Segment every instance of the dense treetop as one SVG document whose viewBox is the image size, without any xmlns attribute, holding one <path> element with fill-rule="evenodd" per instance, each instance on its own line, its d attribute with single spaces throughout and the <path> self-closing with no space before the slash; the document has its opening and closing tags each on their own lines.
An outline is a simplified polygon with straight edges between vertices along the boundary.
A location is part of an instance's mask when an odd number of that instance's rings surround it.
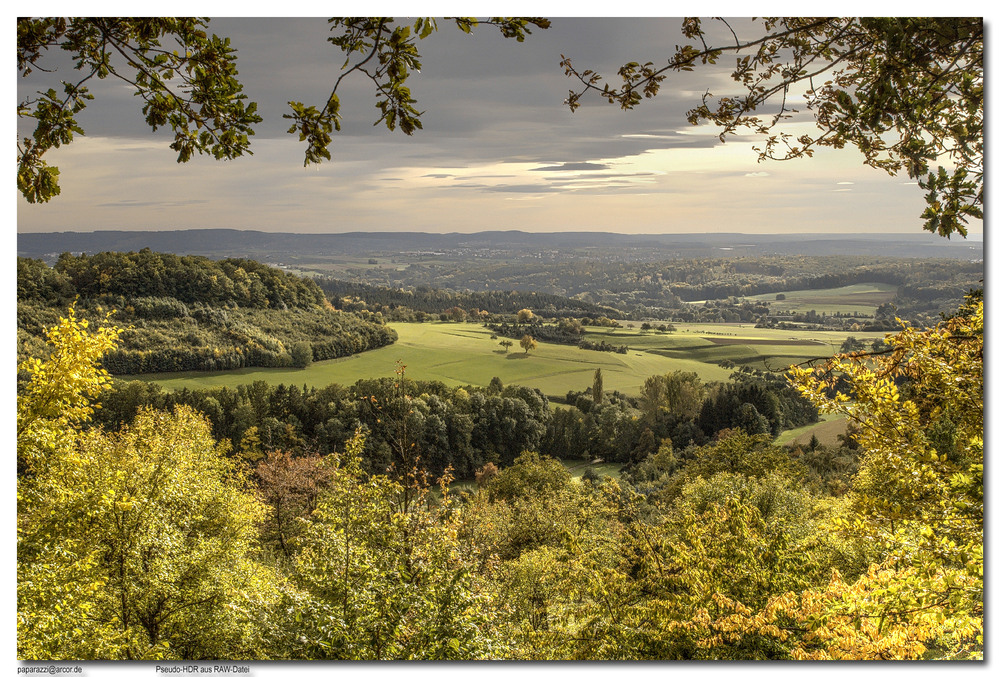
<svg viewBox="0 0 1000 677">
<path fill-rule="evenodd" d="M 215 306 L 237 306 L 247 308 L 309 308 L 324 304 L 325 297 L 317 285 L 309 279 L 288 274 L 274 267 L 248 259 L 225 259 L 217 262 L 204 257 L 158 253 L 145 249 L 139 252 L 105 252 L 93 255 L 62 254 L 51 269 L 41 261 L 18 258 L 18 299 L 25 301 L 69 301 L 78 295 L 84 298 L 103 296 L 144 297 L 171 297 L 185 303 L 199 303 Z"/>
</svg>

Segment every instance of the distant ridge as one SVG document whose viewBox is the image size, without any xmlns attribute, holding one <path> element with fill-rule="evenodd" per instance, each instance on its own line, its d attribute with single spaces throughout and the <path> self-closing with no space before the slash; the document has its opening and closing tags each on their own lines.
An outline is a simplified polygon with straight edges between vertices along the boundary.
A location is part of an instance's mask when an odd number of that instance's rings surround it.
<svg viewBox="0 0 1000 677">
<path fill-rule="evenodd" d="M 929 233 L 899 234 L 828 234 L 820 233 L 769 235 L 729 233 L 665 234 L 625 234 L 605 232 L 569 232 L 531 233 L 517 230 L 468 233 L 360 232 L 321 234 L 276 233 L 230 229 L 179 229 L 164 231 L 136 231 L 104 230 L 89 232 L 21 233 L 17 237 L 17 255 L 34 258 L 51 258 L 63 252 L 138 251 L 147 247 L 155 251 L 220 258 L 230 256 L 267 259 L 309 254 L 388 255 L 396 253 L 446 251 L 460 254 L 464 250 L 491 249 L 525 253 L 535 250 L 579 250 L 596 247 L 628 250 L 641 250 L 648 256 L 654 253 L 667 257 L 711 257 L 765 254 L 807 255 L 875 255 L 893 257 L 917 257 L 982 259 L 983 241 L 948 240 Z"/>
</svg>

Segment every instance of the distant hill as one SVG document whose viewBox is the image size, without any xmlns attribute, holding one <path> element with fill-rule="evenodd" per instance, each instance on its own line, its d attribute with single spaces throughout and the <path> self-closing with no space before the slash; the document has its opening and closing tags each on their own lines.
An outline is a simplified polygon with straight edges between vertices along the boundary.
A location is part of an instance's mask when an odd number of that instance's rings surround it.
<svg viewBox="0 0 1000 677">
<path fill-rule="evenodd" d="M 165 231 L 123 231 L 107 230 L 88 232 L 20 233 L 17 242 L 18 256 L 51 259 L 63 252 L 94 253 L 105 251 L 138 251 L 147 247 L 155 251 L 206 256 L 211 258 L 246 257 L 267 260 L 278 256 L 341 254 L 382 256 L 411 252 L 442 252 L 474 254 L 478 250 L 496 250 L 523 253 L 538 251 L 618 250 L 640 257 L 709 257 L 778 254 L 801 255 L 877 255 L 895 257 L 982 259 L 983 241 L 948 240 L 929 233 L 899 234 L 804 234 L 758 235 L 730 233 L 669 234 L 654 235 L 599 232 L 531 233 L 519 231 L 487 231 L 475 233 L 362 232 L 321 234 L 271 233 L 230 229 L 188 229 Z"/>
</svg>

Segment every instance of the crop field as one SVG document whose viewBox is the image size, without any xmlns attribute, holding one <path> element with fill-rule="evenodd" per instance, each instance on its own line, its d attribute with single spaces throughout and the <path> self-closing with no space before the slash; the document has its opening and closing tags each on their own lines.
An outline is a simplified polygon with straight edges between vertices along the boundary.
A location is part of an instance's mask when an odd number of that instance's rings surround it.
<svg viewBox="0 0 1000 677">
<path fill-rule="evenodd" d="M 778 301 L 775 293 L 762 294 L 746 297 L 751 300 L 768 301 L 773 313 L 790 313 L 814 310 L 818 313 L 861 313 L 867 315 L 873 315 L 878 306 L 892 300 L 896 293 L 898 286 L 884 283 L 866 283 L 834 288 L 791 291 L 783 292 L 785 299 Z"/>
<path fill-rule="evenodd" d="M 677 324 L 678 332 L 666 334 L 628 329 L 590 329 L 587 338 L 630 347 L 628 354 L 582 350 L 576 346 L 542 343 L 528 355 L 515 344 L 507 353 L 490 336 L 489 330 L 478 325 L 436 322 L 420 324 L 392 323 L 400 338 L 395 344 L 342 359 L 317 362 L 304 369 L 278 369 L 256 368 L 217 372 L 188 372 L 149 374 L 127 378 L 155 382 L 168 389 L 231 386 L 261 380 L 275 385 L 279 383 L 320 387 L 333 383 L 349 385 L 360 379 L 393 377 L 398 363 L 405 365 L 407 377 L 417 380 L 436 380 L 452 386 L 465 385 L 486 386 L 495 375 L 505 383 L 536 387 L 552 399 L 561 400 L 569 390 L 584 390 L 592 384 L 594 369 L 601 368 L 605 389 L 636 395 L 647 377 L 677 370 L 696 371 L 704 382 L 727 380 L 730 372 L 718 365 L 726 360 L 763 368 L 779 368 L 813 358 L 831 356 L 848 334 L 843 332 L 789 332 L 755 328 L 750 325 Z"/>
<path fill-rule="evenodd" d="M 882 338 L 884 332 L 796 331 L 757 328 L 749 324 L 692 324 L 675 323 L 678 331 L 667 334 L 616 329 L 590 329 L 587 336 L 592 340 L 602 340 L 615 345 L 626 345 L 633 350 L 701 364 L 719 364 L 729 359 L 738 366 L 746 365 L 766 369 L 784 369 L 790 365 L 819 357 L 828 357 L 837 351 L 848 335 L 864 339 Z"/>
</svg>

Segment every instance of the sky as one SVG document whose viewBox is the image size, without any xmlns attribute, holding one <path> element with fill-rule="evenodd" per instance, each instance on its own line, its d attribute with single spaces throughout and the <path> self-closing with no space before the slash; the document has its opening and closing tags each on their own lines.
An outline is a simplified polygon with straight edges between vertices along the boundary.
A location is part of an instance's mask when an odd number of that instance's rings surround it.
<svg viewBox="0 0 1000 677">
<path fill-rule="evenodd" d="M 727 75 L 733 56 L 722 67 L 668 78 L 657 97 L 628 112 L 592 96 L 574 113 L 562 103 L 573 83 L 560 68 L 561 55 L 610 77 L 626 61 L 664 61 L 682 38 L 679 18 L 558 18 L 548 30 L 536 30 L 523 43 L 502 39 L 495 29 L 483 25 L 470 36 L 442 21 L 440 32 L 420 42 L 423 69 L 409 79 L 425 127 L 410 137 L 375 126 L 374 92 L 361 75 L 345 81 L 342 92 L 343 130 L 334 134 L 332 161 L 303 168 L 303 146 L 282 118 L 290 99 L 321 106 L 340 72 L 343 55 L 325 40 L 330 33 L 325 19 L 213 18 L 209 30 L 232 39 L 245 92 L 264 118 L 252 142 L 253 156 L 221 163 L 203 155 L 178 165 L 168 129 L 152 134 L 145 128 L 138 101 L 122 83 L 105 80 L 91 86 L 96 98 L 78 118 L 87 134 L 50 153 L 50 162 L 60 167 L 61 194 L 45 205 L 17 202 L 17 232 L 222 228 L 311 233 L 362 231 L 476 232 L 481 230 L 751 233 L 848 232 L 919 233 L 923 196 L 912 180 L 863 166 L 857 150 L 819 151 L 815 157 L 791 162 L 758 162 L 751 137 L 729 137 L 721 143 L 714 125 L 690 126 L 685 115 L 709 87 L 718 95 L 735 91 Z M 18 81 L 19 99 L 50 84 L 34 77 Z M 49 78 L 68 78 L 77 74 L 64 64 Z M 808 115 L 787 131 L 809 130 Z"/>
</svg>

